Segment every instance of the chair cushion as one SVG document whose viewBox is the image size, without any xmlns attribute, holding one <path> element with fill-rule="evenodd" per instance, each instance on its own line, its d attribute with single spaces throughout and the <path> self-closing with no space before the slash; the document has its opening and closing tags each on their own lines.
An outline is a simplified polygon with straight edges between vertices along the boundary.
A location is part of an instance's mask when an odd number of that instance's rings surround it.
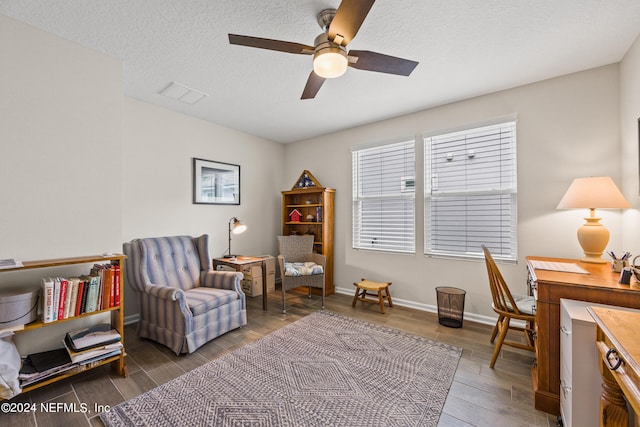
<svg viewBox="0 0 640 427">
<path fill-rule="evenodd" d="M 532 315 L 536 313 L 536 299 L 532 296 L 528 296 L 515 294 L 511 294 L 514 300 L 519 311 L 524 314 L 532 314 Z M 506 303 L 510 306 L 509 302 Z M 511 307 L 508 308 L 511 309 Z"/>
<path fill-rule="evenodd" d="M 323 268 L 322 266 L 312 262 L 292 262 L 294 263 L 284 262 L 285 270 L 285 276 L 295 277 L 299 276 L 303 276 L 323 274 Z"/>
<path fill-rule="evenodd" d="M 238 294 L 234 291 L 224 289 L 200 287 L 185 290 L 185 299 L 194 316 L 204 313 L 221 306 L 229 303 L 234 300 L 238 299 Z"/>
</svg>

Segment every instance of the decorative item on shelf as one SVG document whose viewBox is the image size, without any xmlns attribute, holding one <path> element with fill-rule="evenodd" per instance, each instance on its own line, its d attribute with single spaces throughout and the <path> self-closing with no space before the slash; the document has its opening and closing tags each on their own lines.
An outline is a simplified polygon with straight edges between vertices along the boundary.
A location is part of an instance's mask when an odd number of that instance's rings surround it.
<svg viewBox="0 0 640 427">
<path fill-rule="evenodd" d="M 320 207 L 316 207 L 316 219 L 315 217 L 316 222 L 322 222 L 322 208 Z"/>
<path fill-rule="evenodd" d="M 313 202 L 314 201 L 310 198 L 306 200 L 305 203 L 308 204 L 312 204 Z"/>
<path fill-rule="evenodd" d="M 309 222 L 313 222 L 315 218 L 314 215 L 308 214 L 306 217 L 306 221 Z"/>
<path fill-rule="evenodd" d="M 313 175 L 307 170 L 304 170 L 296 182 L 296 183 L 292 189 L 303 189 L 320 187 L 320 185 Z"/>
<path fill-rule="evenodd" d="M 224 258 L 234 258 L 237 256 L 231 254 L 231 234 L 240 234 L 247 230 L 247 226 L 235 217 L 231 217 L 229 221 L 228 236 L 228 249 L 227 254 Z"/>
<path fill-rule="evenodd" d="M 569 209 L 586 208 L 590 210 L 590 216 L 585 219 L 586 223 L 579 228 L 577 233 L 579 241 L 585 255 L 582 262 L 599 263 L 608 263 L 601 256 L 607 246 L 610 234 L 607 228 L 599 222 L 601 218 L 595 218 L 595 208 L 616 209 L 630 208 L 630 206 L 614 182 L 610 177 L 589 177 L 574 179 L 556 209 Z"/>
<path fill-rule="evenodd" d="M 289 215 L 291 223 L 292 222 L 300 222 L 301 216 L 302 215 L 301 212 L 296 209 L 292 210 Z"/>
</svg>

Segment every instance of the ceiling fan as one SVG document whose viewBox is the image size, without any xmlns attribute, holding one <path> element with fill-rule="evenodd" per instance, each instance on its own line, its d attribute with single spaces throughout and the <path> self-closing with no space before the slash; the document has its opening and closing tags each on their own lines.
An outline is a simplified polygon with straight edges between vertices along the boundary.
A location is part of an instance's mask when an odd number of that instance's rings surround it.
<svg viewBox="0 0 640 427">
<path fill-rule="evenodd" d="M 314 55 L 313 70 L 310 74 L 300 99 L 309 99 L 314 98 L 326 79 L 338 77 L 345 73 L 348 66 L 358 69 L 398 75 L 408 76 L 417 67 L 418 62 L 364 50 L 351 50 L 347 53 L 346 46 L 354 38 L 375 1 L 376 0 L 343 0 L 337 9 L 325 9 L 318 14 L 317 19 L 320 26 L 325 32 L 316 37 L 313 46 L 297 43 L 242 35 L 228 34 L 230 44 L 266 49 L 297 54 Z"/>
</svg>

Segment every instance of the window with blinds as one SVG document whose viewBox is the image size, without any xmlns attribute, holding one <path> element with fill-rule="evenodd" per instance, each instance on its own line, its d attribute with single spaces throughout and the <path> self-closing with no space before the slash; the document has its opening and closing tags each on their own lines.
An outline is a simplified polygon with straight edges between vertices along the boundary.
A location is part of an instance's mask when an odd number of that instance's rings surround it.
<svg viewBox="0 0 640 427">
<path fill-rule="evenodd" d="M 517 190 L 516 167 L 516 123 L 512 121 L 500 124 L 439 135 L 425 138 L 425 254 L 434 256 L 483 257 L 481 245 L 485 243 L 496 259 L 517 260 Z"/>
<path fill-rule="evenodd" d="M 353 227 L 352 246 L 356 249 L 415 253 L 415 140 L 408 141 L 352 150 L 352 177 Z"/>
</svg>

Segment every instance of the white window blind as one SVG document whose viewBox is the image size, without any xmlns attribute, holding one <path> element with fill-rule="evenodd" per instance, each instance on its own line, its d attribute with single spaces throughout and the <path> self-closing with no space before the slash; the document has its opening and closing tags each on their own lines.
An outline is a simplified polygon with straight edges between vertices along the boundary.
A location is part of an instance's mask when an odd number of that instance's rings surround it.
<svg viewBox="0 0 640 427">
<path fill-rule="evenodd" d="M 368 148 L 356 149 L 352 150 L 352 170 L 353 186 L 352 191 L 353 213 L 353 248 L 397 252 L 415 252 L 415 141 L 407 141 Z"/>
<path fill-rule="evenodd" d="M 496 259 L 517 260 L 517 190 L 516 167 L 516 122 L 505 123 L 425 138 L 425 254 L 462 257 L 482 257 L 481 244 L 487 245 Z"/>
</svg>

